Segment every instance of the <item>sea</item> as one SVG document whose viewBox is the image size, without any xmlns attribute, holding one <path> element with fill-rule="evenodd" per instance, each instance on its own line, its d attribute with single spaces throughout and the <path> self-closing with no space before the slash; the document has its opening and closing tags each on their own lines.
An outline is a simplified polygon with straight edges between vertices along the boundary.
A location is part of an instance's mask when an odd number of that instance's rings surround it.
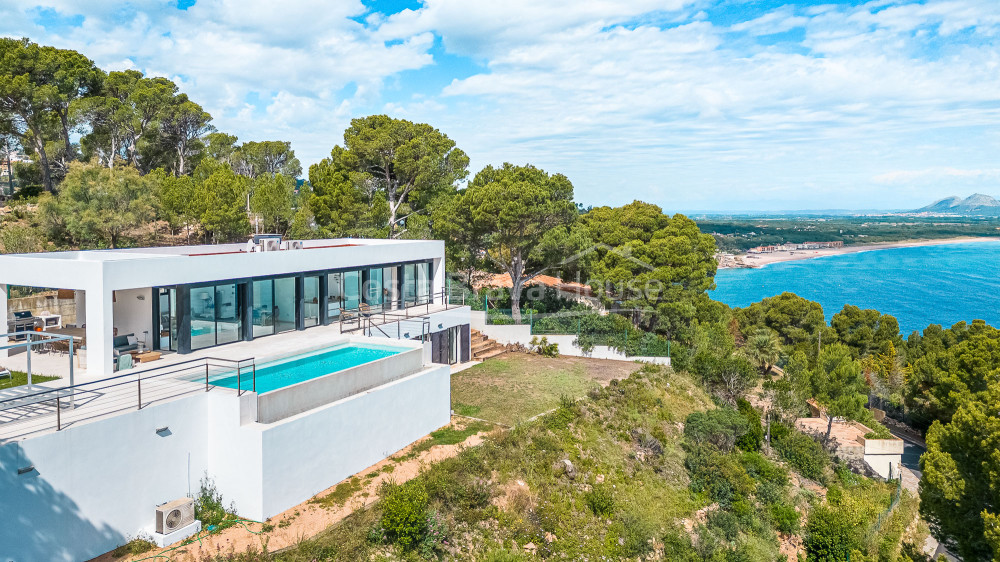
<svg viewBox="0 0 1000 562">
<path fill-rule="evenodd" d="M 934 323 L 948 328 L 956 322 L 980 319 L 1000 328 L 1000 241 L 989 240 L 874 250 L 794 261 L 774 263 L 758 269 L 719 269 L 716 278 L 717 289 L 710 293 L 712 298 L 735 307 L 743 307 L 787 291 L 821 304 L 828 322 L 846 303 L 895 316 L 905 337 Z"/>
</svg>

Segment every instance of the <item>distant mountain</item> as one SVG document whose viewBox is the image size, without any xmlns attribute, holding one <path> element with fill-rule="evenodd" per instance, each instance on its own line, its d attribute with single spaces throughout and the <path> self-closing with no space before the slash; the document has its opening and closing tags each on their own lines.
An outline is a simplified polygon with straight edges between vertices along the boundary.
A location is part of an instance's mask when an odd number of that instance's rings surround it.
<svg viewBox="0 0 1000 562">
<path fill-rule="evenodd" d="M 916 213 L 951 214 L 962 215 L 973 215 L 1000 216 L 1000 202 L 992 197 L 984 194 L 974 194 L 964 199 L 957 196 L 953 196 L 942 199 L 922 208 L 912 211 Z"/>
</svg>

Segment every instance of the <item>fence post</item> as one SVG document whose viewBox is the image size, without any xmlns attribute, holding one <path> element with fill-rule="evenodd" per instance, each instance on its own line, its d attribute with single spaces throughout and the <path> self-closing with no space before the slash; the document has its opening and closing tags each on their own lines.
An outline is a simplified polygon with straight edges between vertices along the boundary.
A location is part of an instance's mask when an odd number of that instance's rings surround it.
<svg viewBox="0 0 1000 562">
<path fill-rule="evenodd" d="M 241 363 L 237 361 L 237 386 L 238 396 L 241 396 L 242 392 L 241 383 Z"/>
<path fill-rule="evenodd" d="M 61 431 L 61 399 L 57 392 L 56 400 L 57 404 L 57 431 Z"/>
<path fill-rule="evenodd" d="M 141 376 L 140 374 L 137 378 L 137 386 L 138 404 L 138 408 L 136 408 L 141 410 L 142 405 L 141 386 Z"/>
<path fill-rule="evenodd" d="M 206 359 L 205 372 L 205 387 L 207 393 L 209 390 L 209 365 Z"/>
<path fill-rule="evenodd" d="M 253 368 L 252 377 L 253 377 L 252 382 L 252 386 L 253 392 L 257 393 L 256 392 L 256 369 L 255 360 L 253 364 Z"/>
</svg>

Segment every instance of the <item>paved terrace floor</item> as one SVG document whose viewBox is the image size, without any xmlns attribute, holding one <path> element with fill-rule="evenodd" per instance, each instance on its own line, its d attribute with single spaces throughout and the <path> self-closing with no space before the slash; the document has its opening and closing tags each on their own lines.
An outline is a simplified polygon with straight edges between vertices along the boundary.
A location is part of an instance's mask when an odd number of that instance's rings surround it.
<svg viewBox="0 0 1000 562">
<path fill-rule="evenodd" d="M 85 387 L 74 394 L 71 408 L 66 397 L 60 398 L 59 423 L 63 429 L 139 408 L 138 390 L 141 382 L 143 408 L 200 392 L 207 392 L 204 382 L 193 383 L 188 380 L 205 372 L 204 362 L 196 363 L 207 358 L 223 360 L 210 366 L 210 378 L 223 373 L 231 373 L 234 367 L 231 361 L 254 359 L 258 364 L 269 359 L 330 345 L 350 335 L 365 336 L 362 330 L 341 332 L 339 323 L 259 338 L 249 342 L 237 342 L 196 351 L 189 354 L 165 353 L 160 360 L 139 364 L 133 369 L 117 373 L 115 380 L 107 381 L 108 377 L 89 375 L 84 368 L 75 370 L 75 383 Z M 43 401 L 0 411 L 0 444 L 57 430 L 57 403 L 53 393 Z M 63 376 L 68 375 L 68 355 L 32 353 L 33 372 Z M 34 385 L 38 391 L 63 387 L 69 384 L 68 378 Z M 16 360 L 24 361 L 24 353 L 4 361 L 5 367 L 22 370 Z M 16 387 L 0 393 L 0 401 L 8 394 L 27 393 L 28 387 Z M 236 394 L 235 390 L 212 386 L 209 391 Z M 446 310 L 445 305 L 435 305 L 430 308 L 431 313 Z M 417 307 L 422 313 L 426 307 Z M 192 362 L 196 367 L 185 365 Z"/>
</svg>

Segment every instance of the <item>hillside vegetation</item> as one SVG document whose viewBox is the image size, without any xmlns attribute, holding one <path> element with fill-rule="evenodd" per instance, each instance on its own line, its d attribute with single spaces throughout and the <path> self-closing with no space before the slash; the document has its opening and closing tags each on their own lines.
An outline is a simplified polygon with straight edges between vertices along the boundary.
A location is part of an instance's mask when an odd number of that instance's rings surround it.
<svg viewBox="0 0 1000 562">
<path fill-rule="evenodd" d="M 917 510 L 915 499 L 890 484 L 866 480 L 831 462 L 824 452 L 798 441 L 816 442 L 783 426 L 776 431 L 796 465 L 809 466 L 802 459 L 812 454 L 818 483 L 803 478 L 780 456 L 763 450 L 760 414 L 752 409 L 720 407 L 691 377 L 647 364 L 624 380 L 615 380 L 578 401 L 566 399 L 551 413 L 511 430 L 499 430 L 481 445 L 430 467 L 413 481 L 383 486 L 378 502 L 293 548 L 275 553 L 255 551 L 221 554 L 213 560 L 275 561 L 364 560 L 482 560 L 490 562 L 544 560 L 686 560 L 751 561 L 793 560 L 808 551 L 811 560 L 841 560 L 849 552 L 852 560 L 908 560 L 902 546 L 905 530 Z M 898 504 L 889 512 L 895 494 Z"/>
</svg>

